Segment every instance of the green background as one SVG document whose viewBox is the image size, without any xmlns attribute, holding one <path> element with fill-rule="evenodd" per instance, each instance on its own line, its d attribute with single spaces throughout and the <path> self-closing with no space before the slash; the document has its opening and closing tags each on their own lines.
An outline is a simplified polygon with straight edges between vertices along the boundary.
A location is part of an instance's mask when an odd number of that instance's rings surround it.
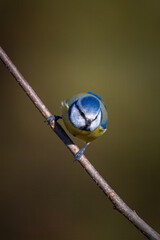
<svg viewBox="0 0 160 240">
<path fill-rule="evenodd" d="M 60 103 L 64 100 L 77 93 L 91 91 L 100 95 L 107 106 L 109 117 L 107 133 L 92 143 L 86 150 L 86 155 L 96 168 L 126 203 L 156 230 L 160 233 L 160 87 L 160 4 L 159 0 L 133 1 L 101 1 L 7 1 L 1 1 L 0 24 L 1 28 L 1 45 L 30 84 L 45 104 L 53 114 L 61 114 Z M 134 226 L 115 210 L 110 202 L 85 172 L 78 162 L 73 163 L 73 156 L 44 122 L 42 117 L 2 63 L 0 63 L 1 99 L 1 123 L 0 198 L 0 238 L 4 240 L 14 239 L 37 240 L 63 239 L 68 240 L 77 239 L 108 240 L 122 239 L 139 240 L 146 239 Z M 85 144 L 71 136 L 75 143 L 81 147 Z"/>
</svg>

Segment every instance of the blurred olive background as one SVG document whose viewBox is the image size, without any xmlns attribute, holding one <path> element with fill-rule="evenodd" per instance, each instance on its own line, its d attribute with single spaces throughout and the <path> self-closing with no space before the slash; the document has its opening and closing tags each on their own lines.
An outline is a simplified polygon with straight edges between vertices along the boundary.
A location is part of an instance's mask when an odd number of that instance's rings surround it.
<svg viewBox="0 0 160 240">
<path fill-rule="evenodd" d="M 101 95 L 107 106 L 109 115 L 108 130 L 106 134 L 92 143 L 86 151 L 86 155 L 95 167 L 129 206 L 133 209 L 158 232 L 160 232 L 160 130 L 159 122 L 160 112 L 160 2 L 156 0 L 150 1 L 90 1 L 7 1 L 1 1 L 1 13 L 0 17 L 1 31 L 1 45 L 36 92 L 52 113 L 61 115 L 60 103 L 74 94 L 81 92 L 91 91 Z M 1 146 L 0 187 L 1 191 L 0 206 L 0 239 L 7 240 L 11 239 L 38 240 L 62 239 L 67 240 L 78 239 L 109 240 L 122 239 L 138 240 L 146 239 L 137 229 L 115 210 L 110 202 L 81 167 L 78 162 L 73 164 L 73 157 L 56 135 L 50 130 L 37 110 L 2 63 L 0 63 L 1 97 Z M 81 148 L 85 143 L 72 137 Z"/>
</svg>

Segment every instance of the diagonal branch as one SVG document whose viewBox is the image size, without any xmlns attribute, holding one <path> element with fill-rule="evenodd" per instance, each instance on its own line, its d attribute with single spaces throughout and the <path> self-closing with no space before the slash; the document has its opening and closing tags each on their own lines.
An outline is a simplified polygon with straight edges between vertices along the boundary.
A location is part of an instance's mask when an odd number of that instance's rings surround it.
<svg viewBox="0 0 160 240">
<path fill-rule="evenodd" d="M 126 204 L 116 193 L 103 178 L 88 160 L 84 155 L 79 159 L 80 164 L 85 168 L 85 169 L 90 176 L 102 190 L 105 194 L 111 201 L 114 206 L 114 208 L 120 212 L 122 214 L 150 240 L 160 240 L 160 235 L 137 215 L 135 211 L 129 208 Z M 12 62 L 1 47 L 0 48 L 0 58 L 5 65 L 16 80 L 40 112 L 45 119 L 52 115 L 34 91 L 28 83 L 20 73 Z M 65 132 L 61 126 L 57 123 L 52 122 L 52 124 L 50 125 L 53 130 L 68 148 L 71 151 L 73 155 L 75 155 L 79 149 L 72 141 Z"/>
</svg>

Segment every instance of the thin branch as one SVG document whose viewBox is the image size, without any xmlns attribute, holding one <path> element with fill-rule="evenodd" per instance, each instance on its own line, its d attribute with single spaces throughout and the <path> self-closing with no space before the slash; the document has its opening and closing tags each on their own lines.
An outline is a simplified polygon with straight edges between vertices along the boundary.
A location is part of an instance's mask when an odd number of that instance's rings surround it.
<svg viewBox="0 0 160 240">
<path fill-rule="evenodd" d="M 116 193 L 103 178 L 83 154 L 79 161 L 82 166 L 87 172 L 89 175 L 96 183 L 102 190 L 105 194 L 111 201 L 114 206 L 114 208 L 120 212 L 122 214 L 150 240 L 160 240 L 160 235 L 152 228 L 138 216 L 136 212 L 128 207 L 126 204 Z M 20 73 L 12 62 L 1 47 L 0 48 L 0 57 L 2 61 L 16 80 L 26 93 L 37 108 L 45 119 L 52 115 L 34 91 L 28 83 Z M 58 136 L 68 148 L 72 153 L 74 155 L 76 154 L 79 149 L 72 141 L 65 132 L 61 126 L 57 123 L 52 122 L 51 127 Z"/>
</svg>

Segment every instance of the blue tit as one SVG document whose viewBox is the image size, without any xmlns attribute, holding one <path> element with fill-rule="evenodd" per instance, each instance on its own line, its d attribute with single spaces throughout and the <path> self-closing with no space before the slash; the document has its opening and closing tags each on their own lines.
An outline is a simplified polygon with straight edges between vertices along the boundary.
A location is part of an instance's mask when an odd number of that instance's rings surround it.
<svg viewBox="0 0 160 240">
<path fill-rule="evenodd" d="M 106 107 L 104 103 L 103 102 L 101 97 L 91 92 L 86 92 L 88 93 L 82 93 L 75 95 L 71 97 L 67 100 L 62 102 L 62 118 L 64 123 L 66 127 L 72 135 L 77 137 L 85 141 L 86 143 L 85 147 L 78 151 L 75 156 L 75 160 L 78 160 L 83 154 L 85 150 L 89 143 L 95 139 L 103 134 L 104 134 L 107 129 L 108 115 Z"/>
</svg>

